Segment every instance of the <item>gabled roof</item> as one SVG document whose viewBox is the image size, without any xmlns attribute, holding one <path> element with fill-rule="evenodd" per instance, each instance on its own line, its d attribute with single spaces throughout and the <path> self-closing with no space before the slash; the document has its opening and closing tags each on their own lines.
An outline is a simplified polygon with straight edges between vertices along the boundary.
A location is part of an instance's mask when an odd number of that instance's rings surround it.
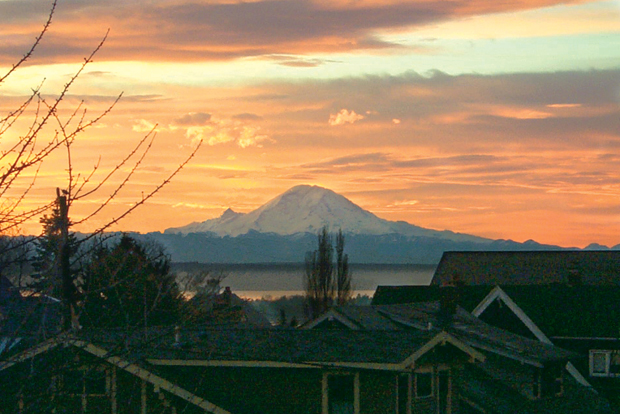
<svg viewBox="0 0 620 414">
<path fill-rule="evenodd" d="M 214 295 L 213 297 L 207 296 L 194 296 L 189 301 L 191 307 L 199 309 L 208 309 L 208 312 L 197 317 L 190 323 L 195 327 L 203 326 L 234 325 L 238 327 L 257 328 L 269 328 L 273 327 L 265 315 L 256 309 L 251 304 L 234 293 L 227 287 L 224 293 Z"/>
<path fill-rule="evenodd" d="M 449 282 L 456 276 L 467 285 L 506 285 L 531 284 L 568 283 L 570 277 L 576 277 L 581 280 L 583 284 L 620 284 L 620 250 L 590 251 L 558 250 L 560 251 L 514 251 L 492 252 L 485 251 L 471 252 L 448 252 L 444 253 L 433 278 L 432 284 L 438 285 Z"/>
<path fill-rule="evenodd" d="M 340 322 L 341 329 L 334 331 L 346 333 L 347 330 L 385 333 L 387 325 L 391 331 L 398 330 L 425 332 L 433 332 L 446 331 L 466 344 L 476 349 L 488 352 L 535 366 L 541 367 L 552 361 L 565 361 L 577 355 L 551 345 L 542 343 L 533 339 L 529 339 L 490 325 L 480 320 L 461 308 L 447 319 L 445 314 L 441 312 L 439 302 L 426 302 L 391 305 L 367 306 L 346 306 L 329 310 L 325 314 L 306 325 L 305 329 L 316 329 L 323 322 L 332 318 Z M 354 320 L 351 315 L 358 318 Z M 358 316 L 363 314 L 364 318 Z"/>
<path fill-rule="evenodd" d="M 344 327 L 355 330 L 361 329 L 368 330 L 393 330 L 401 328 L 387 317 L 382 315 L 373 308 L 368 306 L 361 306 L 347 305 L 340 307 L 330 309 L 322 315 L 317 318 L 306 323 L 300 328 L 307 329 L 320 328 L 323 324 L 332 322 Z"/>
<path fill-rule="evenodd" d="M 173 335 L 153 336 L 145 342 L 143 335 L 137 334 L 130 338 L 111 331 L 80 332 L 79 336 L 62 335 L 42 343 L 0 363 L 0 371 L 53 349 L 58 346 L 73 346 L 88 352 L 136 375 L 143 370 L 148 370 L 148 366 L 135 361 L 144 361 L 154 365 L 258 366 L 309 368 L 325 366 L 366 368 L 382 370 L 402 370 L 413 365 L 425 354 L 436 347 L 448 344 L 462 351 L 468 359 L 484 361 L 485 356 L 449 333 L 440 330 L 428 331 L 394 331 L 387 335 L 381 331 L 270 329 L 209 329 L 200 331 L 183 332 L 183 345 L 176 343 Z"/>
<path fill-rule="evenodd" d="M 103 348 L 92 343 L 76 337 L 72 335 L 62 334 L 41 343 L 19 354 L 7 359 L 0 363 L 0 372 L 22 362 L 26 361 L 59 347 L 72 347 L 90 354 L 147 382 L 205 410 L 210 413 L 215 414 L 230 414 L 229 412 L 202 398 L 184 389 L 164 378 L 148 370 L 144 367 L 125 358 L 119 356 L 114 352 Z"/>
<path fill-rule="evenodd" d="M 486 319 L 485 311 L 495 303 L 499 304 L 499 309 L 507 309 L 521 322 L 523 327 L 544 344 L 553 344 L 552 339 L 563 335 L 550 335 L 543 331 L 538 325 L 518 303 L 500 287 L 496 286 L 489 294 L 476 308 L 473 313 L 476 317 Z M 571 325 L 571 321 L 583 317 L 586 328 L 590 317 L 601 319 L 602 323 L 607 323 L 612 326 L 617 326 L 617 301 L 606 306 L 614 307 L 610 316 L 615 319 L 607 320 L 603 314 L 593 315 L 587 308 L 589 301 L 582 304 L 580 299 L 573 303 L 578 306 L 574 309 L 568 309 L 568 317 L 563 316 L 563 306 L 562 295 L 557 307 L 552 307 L 545 303 L 541 303 L 533 307 L 525 305 L 531 310 L 541 310 L 545 313 L 552 312 L 552 320 L 565 319 L 560 325 L 571 327 L 566 337 L 580 337 Z M 546 288 L 559 288 L 563 290 L 566 286 L 553 285 L 549 286 L 524 286 L 506 287 L 510 291 L 528 295 L 520 300 L 521 303 L 528 303 L 527 297 L 535 297 L 540 294 L 544 294 Z M 570 361 L 567 365 L 567 369 L 580 384 L 591 387 L 589 383 Z M 586 290 L 593 289 L 597 291 L 606 289 L 613 290 L 618 288 L 614 286 L 590 286 Z M 573 291 L 579 291 L 581 296 L 584 286 L 578 287 L 567 287 Z M 490 317 L 500 318 L 506 321 L 506 315 L 492 315 L 492 310 Z M 589 298 L 596 300 L 596 292 Z M 541 317 L 539 312 L 537 318 Z"/>
<path fill-rule="evenodd" d="M 499 328 L 490 325 L 480 320 L 460 307 L 446 324 L 440 312 L 440 306 L 438 302 L 377 306 L 378 311 L 388 316 L 396 322 L 403 324 L 409 324 L 413 327 L 420 329 L 420 325 L 428 329 L 432 327 L 440 327 L 474 348 L 492 353 L 535 366 L 542 366 L 551 361 L 564 361 L 577 356 L 573 353 L 554 346 L 520 336 Z"/>
<path fill-rule="evenodd" d="M 547 337 L 617 338 L 620 331 L 620 285 L 602 286 L 569 286 L 560 284 L 550 285 L 522 285 L 500 286 L 500 288 L 534 323 Z M 489 299 L 498 300 L 504 300 L 498 295 L 490 292 L 486 300 L 481 301 L 480 306 L 473 313 L 479 317 L 489 305 Z"/>
<path fill-rule="evenodd" d="M 553 284 L 515 285 L 499 285 L 502 290 L 511 298 L 536 325 L 540 330 L 550 337 L 617 338 L 620 331 L 620 284 L 610 285 L 581 285 L 573 286 L 562 283 Z M 436 285 L 428 286 L 379 286 L 373 298 L 372 305 L 386 305 L 432 301 L 440 300 L 442 287 Z M 489 304 L 489 300 L 497 299 L 496 285 L 466 285 L 458 287 L 457 301 L 460 306 L 478 317 Z"/>
<path fill-rule="evenodd" d="M 387 334 L 383 331 L 329 330 L 269 329 L 240 330 L 220 329 L 183 333 L 187 343 L 183 348 L 163 347 L 152 353 L 153 358 L 168 359 L 223 361 L 271 362 L 303 364 L 385 364 L 389 366 L 399 365 L 441 332 L 436 330 L 431 332 L 409 331 L 394 331 Z"/>
</svg>

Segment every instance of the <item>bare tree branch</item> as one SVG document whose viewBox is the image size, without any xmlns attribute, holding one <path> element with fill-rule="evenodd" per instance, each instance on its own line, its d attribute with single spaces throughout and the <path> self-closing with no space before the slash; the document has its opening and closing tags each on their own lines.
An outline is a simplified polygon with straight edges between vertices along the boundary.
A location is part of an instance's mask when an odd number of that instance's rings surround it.
<svg viewBox="0 0 620 414">
<path fill-rule="evenodd" d="M 19 67 L 27 61 L 32 55 L 50 26 L 52 22 L 52 20 L 55 10 L 57 4 L 57 0 L 54 0 L 46 22 L 43 28 L 38 35 L 35 40 L 31 47 L 21 59 L 12 65 L 11 69 L 4 75 L 0 77 L 0 84 L 14 72 Z"/>
</svg>

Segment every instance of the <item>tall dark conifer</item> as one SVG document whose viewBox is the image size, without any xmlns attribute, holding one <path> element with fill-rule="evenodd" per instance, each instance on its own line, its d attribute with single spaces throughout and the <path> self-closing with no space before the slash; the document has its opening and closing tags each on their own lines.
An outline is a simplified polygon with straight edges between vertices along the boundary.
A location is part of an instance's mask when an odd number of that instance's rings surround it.
<svg viewBox="0 0 620 414">
<path fill-rule="evenodd" d="M 348 262 L 348 255 L 344 254 L 344 235 L 340 230 L 336 238 L 336 262 L 334 266 L 334 249 L 332 238 L 326 225 L 318 232 L 318 250 L 307 252 L 305 260 L 305 276 L 304 280 L 308 313 L 309 317 L 314 318 L 323 313 L 335 304 L 342 305 L 346 303 L 351 296 L 351 280 Z"/>
<path fill-rule="evenodd" d="M 170 273 L 170 259 L 158 246 L 151 249 L 124 234 L 120 241 L 112 246 L 100 246 L 93 254 L 84 272 L 84 287 L 85 295 L 80 322 L 85 326 L 108 327 L 141 328 L 179 323 L 180 311 L 182 300 L 174 275 Z"/>
<path fill-rule="evenodd" d="M 43 216 L 39 221 L 43 226 L 42 236 L 36 241 L 35 256 L 32 265 L 35 270 L 33 282 L 27 287 L 35 292 L 48 295 L 57 299 L 62 300 L 64 296 L 62 270 L 64 260 L 66 266 L 69 259 L 78 251 L 78 244 L 75 235 L 69 231 L 71 224 L 68 218 L 61 211 L 60 198 L 58 197 L 52 209 L 51 214 Z M 76 270 L 69 267 L 69 277 L 72 282 L 74 294 L 77 290 L 76 283 Z"/>
<path fill-rule="evenodd" d="M 345 304 L 350 300 L 352 293 L 351 277 L 348 260 L 348 255 L 344 254 L 345 238 L 341 228 L 336 237 L 336 285 L 337 303 L 340 307 Z"/>
</svg>

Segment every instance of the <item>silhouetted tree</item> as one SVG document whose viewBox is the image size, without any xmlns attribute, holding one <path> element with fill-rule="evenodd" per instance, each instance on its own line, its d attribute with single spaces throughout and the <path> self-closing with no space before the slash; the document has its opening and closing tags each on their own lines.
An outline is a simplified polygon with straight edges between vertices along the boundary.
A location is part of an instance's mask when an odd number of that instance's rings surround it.
<svg viewBox="0 0 620 414">
<path fill-rule="evenodd" d="M 60 260 L 63 253 L 63 249 L 67 247 L 69 256 L 74 256 L 78 250 L 78 242 L 76 236 L 71 231 L 66 234 L 67 239 L 66 244 L 64 239 L 65 235 L 63 229 L 71 225 L 66 218 L 62 216 L 58 197 L 57 202 L 53 205 L 51 214 L 46 214 L 39 220 L 43 227 L 42 235 L 35 242 L 35 256 L 33 260 L 32 265 L 35 271 L 32 275 L 32 280 L 25 286 L 31 291 L 48 295 L 58 299 L 63 298 L 62 285 L 62 279 L 59 273 L 61 270 Z M 69 277 L 73 280 L 77 275 L 77 269 L 69 269 Z"/>
<path fill-rule="evenodd" d="M 305 260 L 305 276 L 304 281 L 306 297 L 307 313 L 310 318 L 314 318 L 323 313 L 335 303 L 340 306 L 344 304 L 351 298 L 351 277 L 348 262 L 348 255 L 344 254 L 345 237 L 340 230 L 336 238 L 336 263 L 333 262 L 334 248 L 327 226 L 325 226 L 318 232 L 318 250 L 307 252 Z"/>
<path fill-rule="evenodd" d="M 175 275 L 170 273 L 170 259 L 159 246 L 146 246 L 124 234 L 118 243 L 111 246 L 100 245 L 93 253 L 89 263 L 84 268 L 84 300 L 79 321 L 83 326 L 136 328 L 163 325 L 170 325 L 178 323 L 182 304 L 181 296 L 175 280 Z"/>
<path fill-rule="evenodd" d="M 217 300 L 221 292 L 221 283 L 226 277 L 226 273 L 204 270 L 194 272 L 190 272 L 183 276 L 177 275 L 177 280 L 182 286 L 182 291 L 192 296 L 183 302 L 181 319 L 186 326 L 190 326 L 206 324 L 215 322 L 213 310 Z"/>
<path fill-rule="evenodd" d="M 307 252 L 305 260 L 305 287 L 309 316 L 313 318 L 323 313 L 332 305 L 334 297 L 333 262 L 333 249 L 331 239 L 326 225 L 318 232 L 318 249 L 311 252 Z"/>
<path fill-rule="evenodd" d="M 111 111 L 120 98 L 122 93 L 105 109 L 93 115 L 82 101 L 73 107 L 74 100 L 67 98 L 76 82 L 105 42 L 107 33 L 60 89 L 43 93 L 43 81 L 31 89 L 31 93 L 14 107 L 0 115 L 0 272 L 5 270 L 4 264 L 25 258 L 20 252 L 38 238 L 15 238 L 24 224 L 47 213 L 42 222 L 45 231 L 40 238 L 40 270 L 47 278 L 46 285 L 59 294 L 62 307 L 62 330 L 68 330 L 75 319 L 67 316 L 70 310 L 82 317 L 81 322 L 89 326 L 118 326 L 132 330 L 144 326 L 176 322 L 180 297 L 174 278 L 169 272 L 169 259 L 162 252 L 140 245 L 130 238 L 123 238 L 119 243 L 109 246 L 97 242 L 87 257 L 90 261 L 85 273 L 72 273 L 80 259 L 80 247 L 92 242 L 113 225 L 149 200 L 179 172 L 195 154 L 200 145 L 175 169 L 150 188 L 139 192 L 124 211 L 114 213 L 114 217 L 106 219 L 106 209 L 127 189 L 139 167 L 144 166 L 155 136 L 154 129 L 140 139 L 132 149 L 114 163 L 114 167 L 104 172 L 97 160 L 92 171 L 75 171 L 71 161 L 73 143 Z M 65 412 L 51 396 L 56 386 L 53 378 L 75 369 L 75 361 L 58 358 L 42 367 L 30 367 L 28 381 L 20 380 L 17 385 L 20 396 L 27 392 L 30 405 L 19 412 Z M 32 326 L 18 323 L 11 333 L 18 342 L 25 336 L 33 343 L 46 340 L 56 334 L 58 326 L 47 322 L 50 301 L 41 300 L 42 311 L 37 307 L 23 308 L 23 312 L 8 316 L 25 320 L 35 311 L 41 322 Z M 56 197 L 40 203 L 33 195 L 41 191 L 38 179 L 42 166 L 59 150 L 66 154 L 65 177 L 56 177 L 60 182 Z M 29 49 L 0 75 L 0 88 L 8 83 L 32 56 L 49 29 L 56 6 L 56 0 L 51 0 L 49 17 Z M 73 244 L 71 226 L 93 221 L 98 217 L 100 225 L 88 236 Z M 94 207 L 79 220 L 71 221 L 71 207 L 80 201 Z M 0 412 L 18 412 L 0 403 Z M 6 395 L 4 387 L 0 397 L 4 403 Z M 102 200 L 93 204 L 93 199 Z"/>
<path fill-rule="evenodd" d="M 351 276 L 348 260 L 348 255 L 344 254 L 345 238 L 340 228 L 336 238 L 336 284 L 337 305 L 341 306 L 348 302 L 351 298 L 352 293 Z"/>
<path fill-rule="evenodd" d="M 105 109 L 94 115 L 89 114 L 83 102 L 71 107 L 72 103 L 66 99 L 73 86 L 105 42 L 107 33 L 101 41 L 83 61 L 57 94 L 42 93 L 42 84 L 32 89 L 31 94 L 6 114 L 0 114 L 0 141 L 3 149 L 0 153 L 0 236 L 16 235 L 23 224 L 45 213 L 52 212 L 43 219 L 44 230 L 42 247 L 47 251 L 48 258 L 40 262 L 42 272 L 58 280 L 48 280 L 48 286 L 54 286 L 64 308 L 64 329 L 69 328 L 69 309 L 75 308 L 77 283 L 70 270 L 77 260 L 70 235 L 71 226 L 85 223 L 96 217 L 100 218 L 120 193 L 127 188 L 138 168 L 143 165 L 155 138 L 154 129 L 141 138 L 133 148 L 108 171 L 102 171 L 98 161 L 91 172 L 75 172 L 71 161 L 73 143 L 87 130 L 109 114 L 120 98 L 122 93 Z M 35 198 L 29 196 L 37 189 L 37 178 L 42 165 L 60 149 L 66 152 L 66 180 L 57 191 L 57 197 L 47 203 L 37 203 Z M 149 200 L 179 172 L 195 154 L 200 145 L 173 171 L 158 184 L 138 195 L 126 209 L 107 220 L 88 236 L 79 240 L 80 244 L 86 243 L 112 226 Z M 29 50 L 5 72 L 0 74 L 0 87 L 4 86 L 34 53 L 51 24 L 56 5 L 54 0 L 47 20 Z M 79 202 L 94 206 L 90 212 L 74 223 L 69 219 L 71 207 Z M 17 243 L 0 244 L 0 257 L 15 257 L 14 251 L 36 239 L 30 238 Z M 92 197 L 100 198 L 102 202 L 91 204 Z"/>
<path fill-rule="evenodd" d="M 278 325 L 283 327 L 287 325 L 287 317 L 285 309 L 281 308 L 279 309 L 278 324 Z"/>
</svg>

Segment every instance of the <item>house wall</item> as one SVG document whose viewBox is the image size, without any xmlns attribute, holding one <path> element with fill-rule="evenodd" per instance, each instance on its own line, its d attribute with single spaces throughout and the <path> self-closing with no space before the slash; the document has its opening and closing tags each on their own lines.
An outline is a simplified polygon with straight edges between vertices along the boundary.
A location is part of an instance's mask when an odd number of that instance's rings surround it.
<svg viewBox="0 0 620 414">
<path fill-rule="evenodd" d="M 572 360 L 573 364 L 577 369 L 599 393 L 609 400 L 620 412 L 620 377 L 602 377 L 590 375 L 590 367 L 589 354 L 591 350 L 607 350 L 609 351 L 620 350 L 620 339 L 569 338 L 552 338 L 552 341 L 559 346 L 577 352 L 582 357 Z"/>
<path fill-rule="evenodd" d="M 39 355 L 32 360 L 28 360 L 0 371 L 0 414 L 45 413 L 49 412 L 64 413 L 129 414 L 152 413 L 169 414 L 182 412 L 187 414 L 204 413 L 200 408 L 150 383 L 87 353 L 73 348 L 59 348 Z M 98 384 L 88 383 L 75 373 L 85 374 L 90 378 L 89 374 L 98 371 L 101 375 Z M 69 377 L 80 380 L 69 384 Z M 75 387 L 79 381 L 81 389 Z"/>
<path fill-rule="evenodd" d="M 311 414 L 320 414 L 322 407 L 322 373 L 320 369 L 287 368 L 217 367 L 168 366 L 157 368 L 166 377 L 184 387 L 190 391 L 235 414 L 250 414 L 259 413 L 282 414 L 304 413 Z"/>
<path fill-rule="evenodd" d="M 486 370 L 490 376 L 499 380 L 504 384 L 512 388 L 530 399 L 534 399 L 534 385 L 535 371 L 537 368 L 526 365 L 516 361 L 489 354 L 487 355 Z"/>
<path fill-rule="evenodd" d="M 208 367 L 191 366 L 160 366 L 156 368 L 160 374 L 194 393 L 235 414 L 267 413 L 272 414 L 322 414 L 323 394 L 323 375 L 326 371 L 332 375 L 356 372 L 351 370 L 330 370 L 297 368 Z M 359 373 L 359 414 L 391 414 L 397 412 L 397 372 L 362 370 Z M 436 414 L 437 404 L 435 396 L 413 400 L 411 414 Z M 451 413 L 458 414 L 457 398 L 452 394 Z"/>
<path fill-rule="evenodd" d="M 397 390 L 396 386 L 397 374 L 386 372 L 362 371 L 360 374 L 360 414 L 373 414 L 396 413 Z"/>
</svg>

